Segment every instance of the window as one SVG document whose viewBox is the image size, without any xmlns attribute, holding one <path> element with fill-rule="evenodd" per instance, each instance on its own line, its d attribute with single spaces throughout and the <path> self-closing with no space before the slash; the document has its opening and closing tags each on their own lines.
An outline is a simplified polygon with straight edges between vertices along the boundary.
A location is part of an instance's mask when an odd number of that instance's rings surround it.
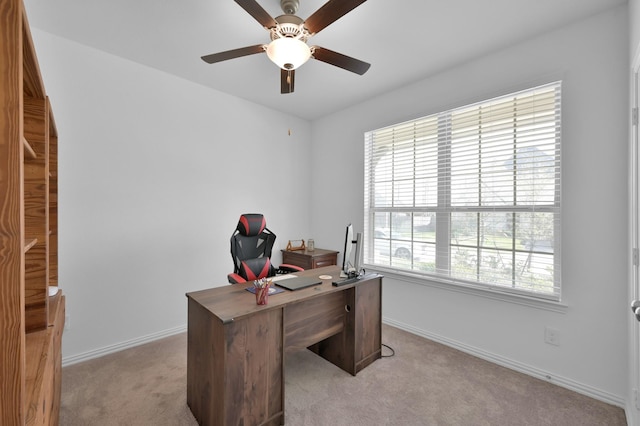
<svg viewBox="0 0 640 426">
<path fill-rule="evenodd" d="M 517 293 L 553 300 L 560 300 L 560 198 L 561 84 L 558 82 L 365 133 L 365 237 L 364 248 L 365 264 L 410 273 L 458 284 Z"/>
</svg>

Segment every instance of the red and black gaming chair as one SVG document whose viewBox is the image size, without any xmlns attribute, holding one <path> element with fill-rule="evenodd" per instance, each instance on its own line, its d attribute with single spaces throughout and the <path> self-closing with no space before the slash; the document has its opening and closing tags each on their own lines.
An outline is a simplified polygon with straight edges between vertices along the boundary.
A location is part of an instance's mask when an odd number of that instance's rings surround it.
<svg viewBox="0 0 640 426">
<path fill-rule="evenodd" d="M 236 229 L 230 238 L 231 252 L 234 264 L 234 272 L 228 275 L 229 283 L 234 284 L 273 276 L 277 273 L 285 273 L 304 270 L 296 265 L 282 265 L 277 270 L 271 262 L 272 249 L 277 236 L 266 227 L 266 220 L 262 214 L 242 214 L 240 218 Z"/>
</svg>

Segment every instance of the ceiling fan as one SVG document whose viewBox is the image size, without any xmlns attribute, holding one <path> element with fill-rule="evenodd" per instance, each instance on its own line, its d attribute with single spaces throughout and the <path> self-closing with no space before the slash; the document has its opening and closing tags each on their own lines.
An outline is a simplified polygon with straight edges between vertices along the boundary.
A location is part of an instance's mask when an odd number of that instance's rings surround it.
<svg viewBox="0 0 640 426">
<path fill-rule="evenodd" d="M 259 44 L 203 56 L 203 60 L 210 64 L 249 55 L 266 52 L 269 58 L 281 68 L 281 94 L 294 92 L 295 70 L 311 57 L 334 66 L 362 75 L 369 69 L 370 64 L 319 46 L 307 46 L 307 40 L 367 0 L 330 0 L 308 18 L 304 20 L 295 15 L 299 5 L 299 0 L 280 0 L 280 5 L 283 10 L 284 14 L 273 19 L 255 0 L 233 0 L 238 4 L 264 27 L 270 32 L 271 42 L 267 44 Z"/>
</svg>

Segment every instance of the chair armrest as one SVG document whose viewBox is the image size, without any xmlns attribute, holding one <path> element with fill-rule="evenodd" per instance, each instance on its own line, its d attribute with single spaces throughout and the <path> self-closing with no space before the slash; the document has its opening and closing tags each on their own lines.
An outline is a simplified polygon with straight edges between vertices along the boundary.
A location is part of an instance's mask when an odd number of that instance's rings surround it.
<svg viewBox="0 0 640 426">
<path fill-rule="evenodd" d="M 284 272 L 289 272 L 304 271 L 304 268 L 300 267 L 296 265 L 288 264 L 282 264 L 278 269 Z"/>
<path fill-rule="evenodd" d="M 234 284 L 243 283 L 247 281 L 243 278 L 243 277 L 238 274 L 234 273 L 230 273 L 232 274 L 228 274 L 228 279 L 230 284 Z"/>
</svg>

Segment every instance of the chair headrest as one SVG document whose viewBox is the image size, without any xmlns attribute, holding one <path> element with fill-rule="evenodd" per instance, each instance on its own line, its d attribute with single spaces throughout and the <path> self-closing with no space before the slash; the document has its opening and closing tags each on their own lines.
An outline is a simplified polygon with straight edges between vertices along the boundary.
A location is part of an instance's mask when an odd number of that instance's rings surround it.
<svg viewBox="0 0 640 426">
<path fill-rule="evenodd" d="M 241 235 L 248 236 L 256 236 L 263 232 L 266 227 L 266 220 L 262 214 L 244 214 L 241 215 L 236 228 Z"/>
</svg>

